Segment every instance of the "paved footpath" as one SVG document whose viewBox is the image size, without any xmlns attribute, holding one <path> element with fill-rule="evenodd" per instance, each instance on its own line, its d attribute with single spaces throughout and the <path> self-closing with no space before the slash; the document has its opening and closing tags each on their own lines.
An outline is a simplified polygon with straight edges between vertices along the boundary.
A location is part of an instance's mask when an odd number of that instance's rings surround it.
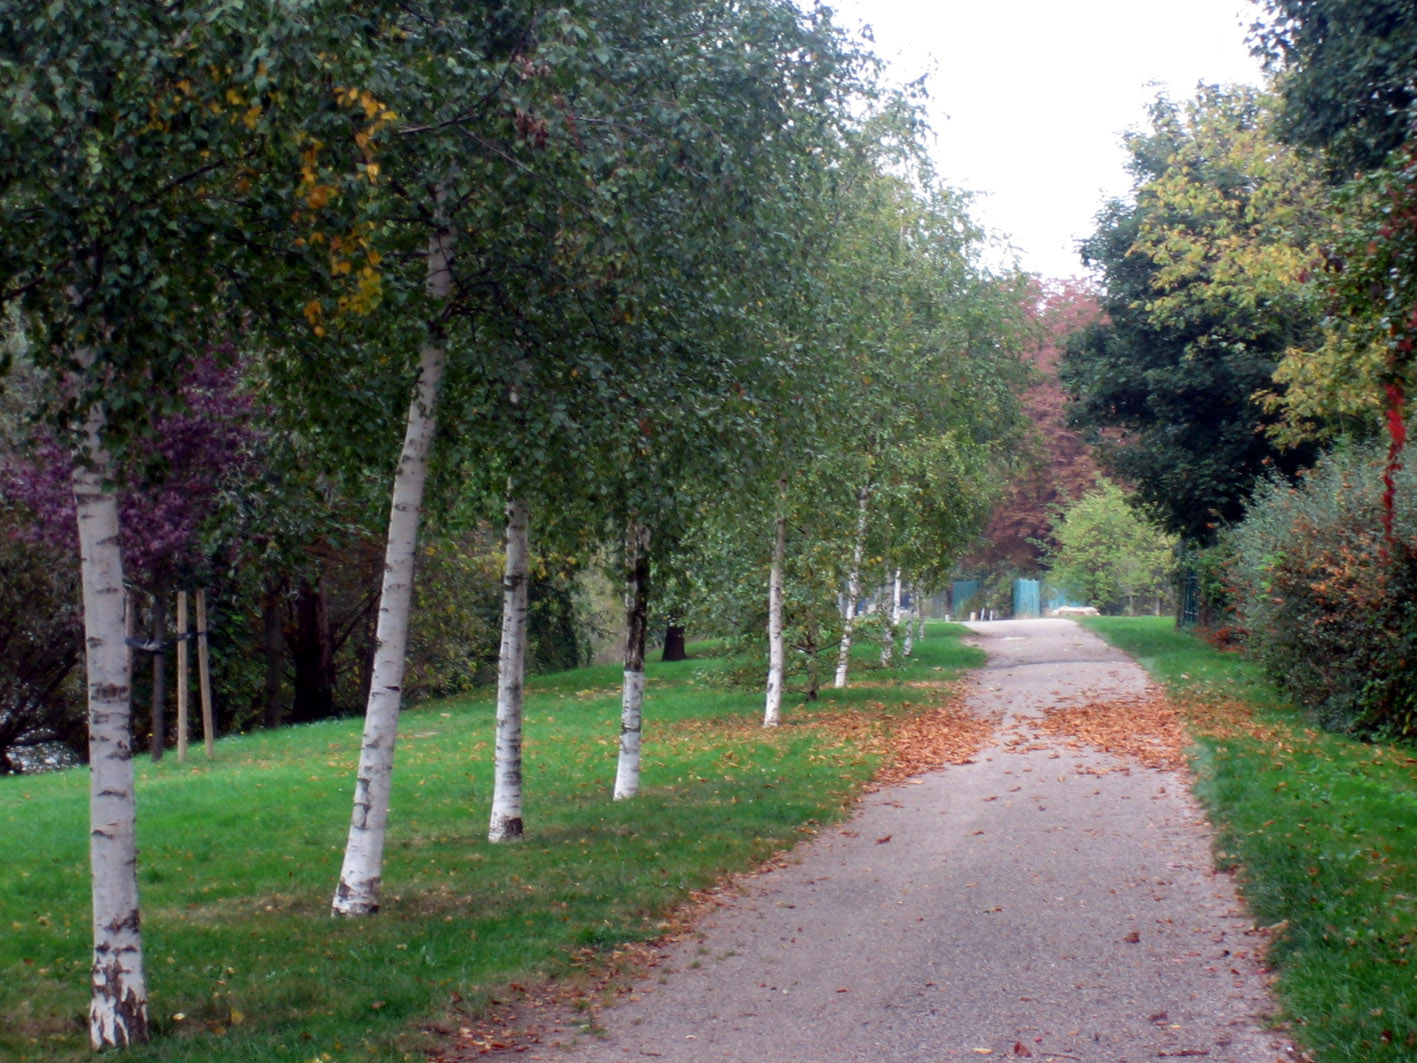
<svg viewBox="0 0 1417 1063">
<path fill-rule="evenodd" d="M 1180 775 L 1138 767 L 1092 774 L 1119 764 L 1101 753 L 1079 753 L 1028 725 L 1051 707 L 1144 690 L 1147 681 L 1138 667 L 1070 620 L 1039 620 L 973 625 L 989 660 L 970 703 L 975 712 L 1003 717 L 997 743 L 974 759 L 869 796 L 849 821 L 798 850 L 791 865 L 754 878 L 624 1000 L 601 1013 L 602 1037 L 583 1036 L 567 1047 L 538 1046 L 521 1057 L 593 1063 L 654 1059 L 678 1063 L 832 1063 L 996 1058 L 1123 1063 L 1183 1058 L 1229 1063 L 1272 1063 L 1300 1058 L 1281 1036 L 1263 1025 L 1271 1009 L 1259 956 L 1263 941 L 1239 908 L 1230 879 L 1212 872 L 1208 829 Z"/>
</svg>

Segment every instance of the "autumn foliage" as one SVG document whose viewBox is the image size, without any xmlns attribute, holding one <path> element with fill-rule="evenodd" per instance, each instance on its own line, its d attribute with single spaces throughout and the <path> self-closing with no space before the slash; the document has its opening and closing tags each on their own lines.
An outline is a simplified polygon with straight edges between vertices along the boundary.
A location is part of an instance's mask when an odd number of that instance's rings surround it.
<svg viewBox="0 0 1417 1063">
<path fill-rule="evenodd" d="M 1417 579 L 1417 528 L 1411 498 L 1413 475 L 1389 463 L 1387 440 L 1330 454 L 1297 485 L 1274 482 L 1261 489 L 1245 522 L 1230 533 L 1224 544 L 1234 553 L 1227 574 L 1249 650 L 1265 669 L 1326 726 L 1341 731 L 1406 738 L 1417 737 Z M 1396 502 L 1389 539 L 1385 509 L 1394 495 Z"/>
<path fill-rule="evenodd" d="M 1064 339 L 1098 319 L 1100 312 L 1097 296 L 1085 282 L 1075 279 L 1053 282 L 1034 292 L 1036 299 L 1030 309 L 1036 340 L 1023 354 L 1036 376 L 1023 397 L 1024 410 L 1032 426 L 1027 466 L 1012 481 L 1009 492 L 997 508 L 983 538 L 984 545 L 969 557 L 967 564 L 982 569 L 1011 569 L 1022 572 L 1037 571 L 1042 565 L 1042 542 L 1048 539 L 1056 508 L 1075 501 L 1097 481 L 1098 469 L 1080 432 L 1067 427 L 1066 398 L 1057 374 Z"/>
</svg>

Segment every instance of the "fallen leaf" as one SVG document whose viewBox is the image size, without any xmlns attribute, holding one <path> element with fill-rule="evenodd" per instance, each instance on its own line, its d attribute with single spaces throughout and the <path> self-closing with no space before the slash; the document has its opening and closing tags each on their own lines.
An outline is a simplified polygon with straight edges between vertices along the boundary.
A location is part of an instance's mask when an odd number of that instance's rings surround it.
<svg viewBox="0 0 1417 1063">
<path fill-rule="evenodd" d="M 1140 939 L 1138 932 L 1132 931 L 1125 936 L 1122 940 L 1127 943 L 1139 943 Z"/>
<path fill-rule="evenodd" d="M 892 838 L 892 835 L 886 835 L 886 836 L 876 839 L 876 845 L 884 844 L 890 842 Z"/>
</svg>

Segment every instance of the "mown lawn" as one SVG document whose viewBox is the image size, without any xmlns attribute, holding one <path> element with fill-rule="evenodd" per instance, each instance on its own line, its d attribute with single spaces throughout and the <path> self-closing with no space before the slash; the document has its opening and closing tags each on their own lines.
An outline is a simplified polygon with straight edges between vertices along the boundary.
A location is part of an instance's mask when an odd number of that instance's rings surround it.
<svg viewBox="0 0 1417 1063">
<path fill-rule="evenodd" d="M 909 663 L 890 672 L 858 673 L 864 684 L 806 710 L 798 699 L 785 701 L 785 725 L 770 732 L 758 726 L 762 696 L 736 693 L 714 680 L 721 663 L 710 657 L 650 668 L 642 796 L 630 802 L 611 802 L 618 727 L 618 667 L 596 667 L 539 679 L 530 684 L 526 709 L 526 840 L 496 847 L 486 842 L 494 709 L 486 696 L 425 705 L 404 713 L 396 765 L 382 912 L 369 920 L 336 920 L 327 915 L 348 821 L 361 721 L 338 721 L 222 740 L 215 761 L 138 763 L 140 878 L 154 1042 L 124 1054 L 127 1061 L 354 1062 L 413 1058 L 509 986 L 575 976 L 615 946 L 660 935 L 666 915 L 695 889 L 758 863 L 842 814 L 874 768 L 873 760 L 828 722 L 835 712 L 863 713 L 883 727 L 931 694 L 918 681 L 951 678 L 983 657 L 958 643 L 959 626 L 935 623 Z M 50 1063 L 88 1058 L 85 1011 L 89 960 L 86 771 L 0 780 L 0 1060 Z M 863 666 L 875 650 L 861 646 Z"/>
<path fill-rule="evenodd" d="M 1278 971 L 1278 993 L 1294 1034 L 1320 1063 L 1417 1060 L 1417 751 L 1404 747 L 1363 743 L 1317 731 L 1239 655 L 1219 652 L 1164 620 L 1100 618 L 1086 625 L 1136 657 L 1184 703 L 1198 742 L 1195 757 L 1200 792 L 1218 828 L 1219 861 L 1237 870 L 1248 902 L 1259 923 L 1275 927 L 1271 958 Z"/>
</svg>

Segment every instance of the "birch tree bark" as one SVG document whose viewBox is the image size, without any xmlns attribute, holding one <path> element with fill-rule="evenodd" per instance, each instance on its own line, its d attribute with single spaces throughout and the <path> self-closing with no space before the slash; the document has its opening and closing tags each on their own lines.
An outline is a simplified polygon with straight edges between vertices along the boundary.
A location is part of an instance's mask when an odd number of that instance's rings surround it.
<svg viewBox="0 0 1417 1063">
<path fill-rule="evenodd" d="M 394 479 L 384 573 L 376 631 L 376 650 L 353 801 L 352 817 L 339 881 L 332 902 L 332 915 L 372 915 L 379 907 L 384 845 L 403 681 L 418 532 L 439 388 L 444 374 L 446 352 L 441 332 L 435 328 L 422 349 L 414 396 L 409 408 L 404 444 Z M 444 304 L 451 293 L 452 232 L 445 227 L 430 238 L 427 286 L 436 307 Z"/>
<path fill-rule="evenodd" d="M 833 686 L 838 689 L 846 688 L 850 653 L 853 640 L 856 610 L 862 593 L 861 580 L 861 570 L 864 558 L 870 491 L 868 484 L 861 487 L 857 496 L 858 507 L 856 532 L 853 548 L 852 566 L 848 576 L 846 602 L 843 611 L 843 627 Z"/>
<path fill-rule="evenodd" d="M 515 483 L 509 483 L 506 510 L 506 556 L 503 585 L 503 611 L 498 673 L 494 782 L 488 840 L 495 843 L 520 839 L 523 834 L 522 801 L 522 715 L 528 603 L 529 509 L 526 499 L 518 495 Z"/>
<path fill-rule="evenodd" d="M 647 626 L 648 587 L 650 574 L 649 559 L 650 529 L 634 519 L 627 526 L 625 576 L 626 641 L 622 690 L 622 711 L 617 770 L 613 794 L 615 800 L 630 798 L 638 792 L 640 775 Z"/>
<path fill-rule="evenodd" d="M 95 1049 L 129 1046 L 149 1039 L 148 1004 L 140 931 L 130 697 L 131 659 L 125 644 L 124 593 L 117 494 L 111 480 L 111 461 L 100 440 L 105 416 L 97 404 L 91 408 L 84 428 L 83 460 L 76 462 L 72 478 L 80 548 L 85 628 L 91 786 L 90 795 L 93 940 L 92 990 L 89 1014 L 90 1041 Z"/>
<path fill-rule="evenodd" d="M 787 517 L 786 509 L 787 483 L 786 476 L 779 479 L 779 498 L 769 583 L 768 635 L 769 665 L 766 687 L 764 719 L 764 727 L 774 727 L 780 724 L 785 665 L 784 624 L 783 620 L 784 594 L 784 571 Z"/>
<path fill-rule="evenodd" d="M 885 632 L 882 645 L 881 658 L 882 665 L 889 666 L 893 658 L 895 637 L 900 614 L 901 588 L 900 570 L 896 569 L 893 574 L 890 583 L 892 589 L 891 596 L 891 603 L 887 614 Z"/>
<path fill-rule="evenodd" d="M 904 615 L 902 656 L 907 658 L 912 655 L 914 646 L 914 616 L 907 611 Z M 901 585 L 897 576 L 897 593 L 900 594 L 902 590 Z M 901 611 L 897 608 L 898 617 Z"/>
</svg>

